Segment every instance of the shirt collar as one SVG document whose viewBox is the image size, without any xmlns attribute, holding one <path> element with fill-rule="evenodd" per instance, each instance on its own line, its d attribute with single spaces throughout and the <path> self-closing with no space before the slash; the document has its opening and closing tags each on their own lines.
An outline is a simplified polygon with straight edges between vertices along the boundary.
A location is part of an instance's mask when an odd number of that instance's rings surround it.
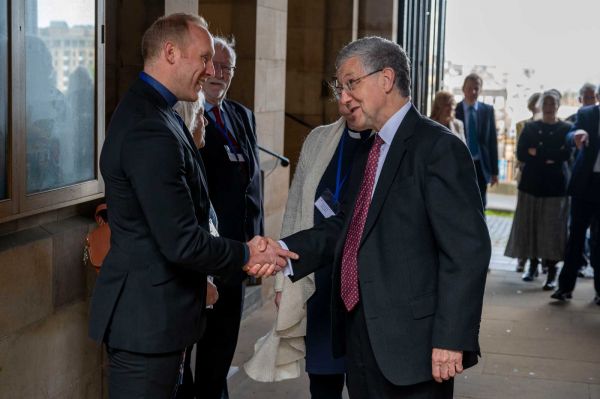
<svg viewBox="0 0 600 399">
<path fill-rule="evenodd" d="M 162 84 L 157 80 L 145 72 L 143 71 L 139 73 L 139 78 L 156 90 L 164 99 L 170 107 L 173 107 L 177 101 L 177 97 Z"/>
<path fill-rule="evenodd" d="M 215 106 L 216 105 L 212 104 L 205 100 L 204 103 L 204 110 L 208 113 L 210 113 Z M 219 107 L 221 111 L 222 111 L 220 107 Z"/>
<path fill-rule="evenodd" d="M 465 115 L 468 113 L 470 105 L 467 104 L 466 101 L 463 101 L 463 108 Z M 477 113 L 478 110 L 478 107 L 479 101 L 476 101 L 473 105 L 474 109 Z"/>
<path fill-rule="evenodd" d="M 409 101 L 393 115 L 386 122 L 378 134 L 386 144 L 390 145 L 398 129 L 404 118 L 410 109 L 413 104 Z"/>
</svg>

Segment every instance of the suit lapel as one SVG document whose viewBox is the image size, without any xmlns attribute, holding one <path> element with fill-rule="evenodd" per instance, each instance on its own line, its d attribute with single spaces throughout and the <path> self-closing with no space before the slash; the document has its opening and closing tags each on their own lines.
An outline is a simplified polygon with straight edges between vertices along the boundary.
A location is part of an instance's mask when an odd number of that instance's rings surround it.
<svg viewBox="0 0 600 399">
<path fill-rule="evenodd" d="M 255 162 L 253 161 L 252 154 L 248 147 L 248 141 L 246 133 L 245 126 L 240 116 L 232 106 L 225 100 L 223 103 L 223 107 L 229 118 L 233 126 L 234 132 L 232 132 L 236 138 L 246 162 L 249 172 L 249 180 L 251 180 L 254 174 L 254 170 Z"/>
<path fill-rule="evenodd" d="M 595 106 L 590 114 L 592 119 L 590 124 L 592 128 L 590 132 L 588 132 L 590 137 L 590 144 L 597 152 L 600 145 L 599 128 L 600 130 L 600 106 Z"/>
<path fill-rule="evenodd" d="M 478 142 L 481 142 L 482 140 L 483 125 L 486 120 L 486 110 L 483 103 L 479 102 L 478 101 L 477 116 L 477 128 Z"/>
<path fill-rule="evenodd" d="M 206 180 L 206 173 L 202 159 L 199 152 L 195 147 L 191 134 L 185 126 L 181 126 L 175 115 L 171 115 L 170 113 L 165 111 L 164 113 L 166 117 L 176 134 L 179 138 L 188 148 L 192 153 L 198 164 L 200 168 L 200 179 L 205 192 L 208 197 L 208 188 Z"/>
<path fill-rule="evenodd" d="M 462 101 L 458 103 L 455 110 L 456 116 L 456 118 L 462 121 L 465 125 L 466 128 L 466 123 L 464 113 L 464 108 L 463 101 Z"/>
<path fill-rule="evenodd" d="M 413 105 L 404 118 L 397 131 L 390 146 L 375 189 L 368 212 L 361 240 L 361 245 L 374 225 L 380 212 L 400 165 L 406 151 L 405 141 L 413 134 L 415 125 L 420 115 Z"/>
</svg>

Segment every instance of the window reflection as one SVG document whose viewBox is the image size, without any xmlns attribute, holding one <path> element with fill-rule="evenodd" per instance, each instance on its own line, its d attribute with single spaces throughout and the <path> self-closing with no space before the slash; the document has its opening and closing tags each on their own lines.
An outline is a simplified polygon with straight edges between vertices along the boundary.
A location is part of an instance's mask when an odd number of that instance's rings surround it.
<svg viewBox="0 0 600 399">
<path fill-rule="evenodd" d="M 94 79 L 95 51 L 94 2 L 84 1 L 88 6 L 71 7 L 74 2 L 65 0 L 27 0 L 26 29 L 26 115 L 27 137 L 27 193 L 34 193 L 85 181 L 95 178 L 95 134 Z M 41 19 L 48 7 L 70 10 L 64 14 L 67 20 L 47 21 Z"/>
<path fill-rule="evenodd" d="M 7 181 L 8 161 L 8 74 L 8 23 L 7 0 L 0 0 L 0 200 L 7 198 L 8 192 Z"/>
</svg>

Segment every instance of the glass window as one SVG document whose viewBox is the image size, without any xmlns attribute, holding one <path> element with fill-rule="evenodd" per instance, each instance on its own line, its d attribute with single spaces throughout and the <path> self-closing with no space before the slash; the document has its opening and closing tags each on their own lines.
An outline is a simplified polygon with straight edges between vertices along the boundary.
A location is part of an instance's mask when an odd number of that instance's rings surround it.
<svg viewBox="0 0 600 399">
<path fill-rule="evenodd" d="M 26 15 L 26 102 L 27 166 L 27 193 L 41 192 L 90 180 L 95 179 L 95 107 L 94 102 L 95 84 L 93 68 L 84 68 L 69 60 L 76 56 L 75 52 L 67 51 L 63 54 L 64 62 L 62 70 L 55 69 L 52 55 L 59 41 L 56 36 L 68 36 L 75 40 L 82 39 L 91 42 L 89 50 L 95 58 L 94 39 L 95 10 L 93 1 L 84 0 L 82 5 L 74 8 L 72 0 L 27 0 L 27 12 L 35 15 Z M 59 30 L 50 28 L 50 22 L 41 11 L 48 8 L 71 9 L 71 13 L 65 14 L 64 27 Z M 76 25 L 88 25 L 90 29 L 72 29 Z M 65 40 L 64 45 L 70 45 L 70 40 Z"/>
<path fill-rule="evenodd" d="M 7 172 L 8 170 L 8 69 L 9 65 L 8 50 L 8 19 L 7 0 L 0 0 L 0 200 L 7 198 L 8 192 Z"/>
</svg>

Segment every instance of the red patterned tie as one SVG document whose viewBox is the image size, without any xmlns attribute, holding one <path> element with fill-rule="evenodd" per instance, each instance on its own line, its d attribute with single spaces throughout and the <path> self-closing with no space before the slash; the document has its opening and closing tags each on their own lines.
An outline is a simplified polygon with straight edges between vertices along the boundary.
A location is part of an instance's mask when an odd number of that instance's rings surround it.
<svg viewBox="0 0 600 399">
<path fill-rule="evenodd" d="M 343 252 L 341 272 L 341 296 L 347 310 L 351 311 L 359 301 L 358 266 L 357 259 L 359 246 L 371 201 L 381 147 L 384 142 L 377 133 L 375 137 L 375 141 L 370 150 L 359 194 L 356 201 L 355 208 L 345 242 Z"/>
<path fill-rule="evenodd" d="M 235 137 L 229 130 L 225 130 L 226 128 L 222 118 L 221 113 L 219 107 L 215 106 L 216 107 L 213 107 L 211 111 L 213 112 L 216 121 L 223 131 L 225 131 L 235 150 L 239 153 L 240 151 L 240 147 Z"/>
</svg>

